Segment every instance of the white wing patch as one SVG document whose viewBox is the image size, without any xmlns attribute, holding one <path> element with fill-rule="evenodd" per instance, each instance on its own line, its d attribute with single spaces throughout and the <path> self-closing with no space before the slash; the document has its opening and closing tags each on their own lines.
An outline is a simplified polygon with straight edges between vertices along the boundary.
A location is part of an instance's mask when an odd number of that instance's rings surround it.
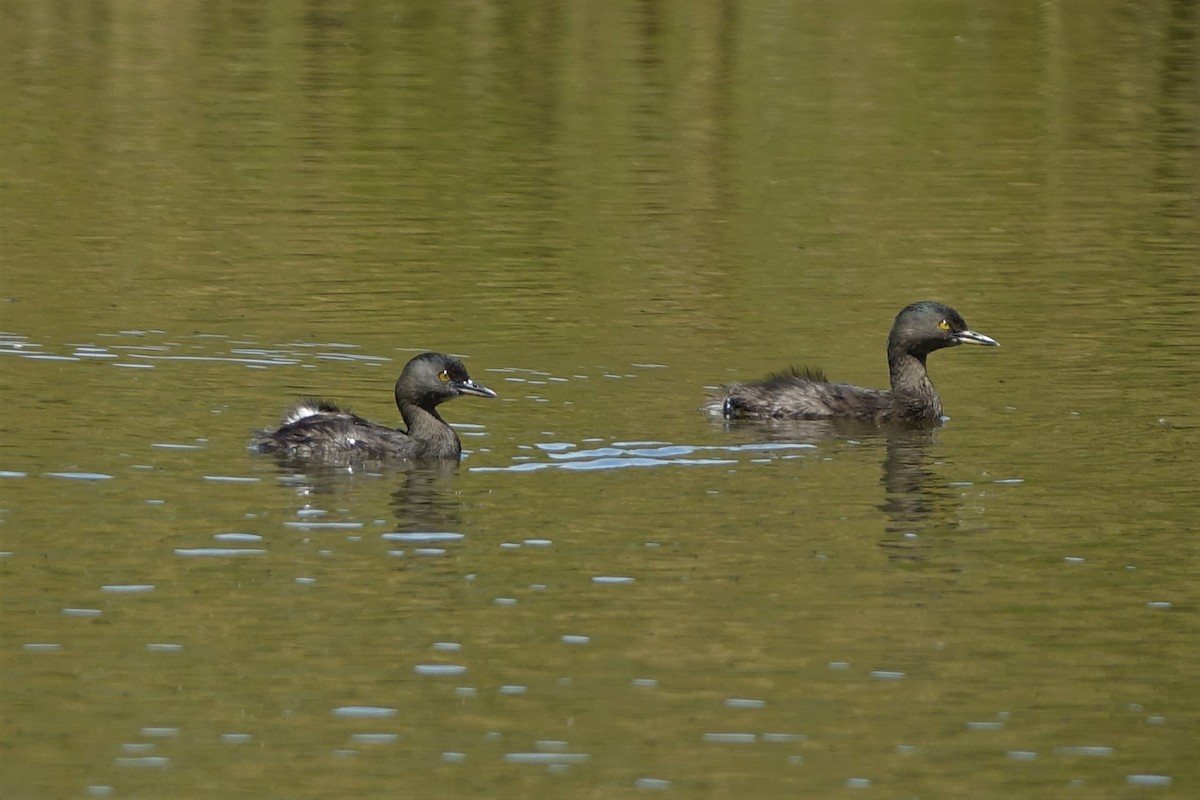
<svg viewBox="0 0 1200 800">
<path fill-rule="evenodd" d="M 314 416 L 323 413 L 316 403 L 306 401 L 298 404 L 287 411 L 282 424 L 286 425 L 291 424 L 308 417 Z"/>
</svg>

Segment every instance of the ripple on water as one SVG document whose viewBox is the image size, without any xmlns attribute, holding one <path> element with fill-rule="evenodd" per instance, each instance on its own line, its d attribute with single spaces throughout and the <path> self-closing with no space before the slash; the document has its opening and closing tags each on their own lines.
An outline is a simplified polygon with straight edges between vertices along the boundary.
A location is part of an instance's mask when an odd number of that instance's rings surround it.
<svg viewBox="0 0 1200 800">
<path fill-rule="evenodd" d="M 392 733 L 357 733 L 350 736 L 351 741 L 357 744 L 389 744 L 397 742 L 399 738 L 398 734 Z"/>
<path fill-rule="evenodd" d="M 1004 729 L 1004 723 L 999 721 L 967 721 L 966 726 L 967 730 L 990 731 L 997 731 Z"/>
<path fill-rule="evenodd" d="M 114 476 L 102 473 L 84 472 L 49 472 L 44 475 L 51 477 L 73 480 L 92 481 L 111 480 Z"/>
<path fill-rule="evenodd" d="M 313 516 L 322 516 L 328 513 L 328 511 L 324 509 L 306 507 L 299 509 L 295 512 L 296 516 L 304 517 Z"/>
<path fill-rule="evenodd" d="M 220 541 L 253 542 L 259 542 L 264 538 L 260 535 L 248 533 L 228 532 L 230 533 L 222 533 L 214 534 L 213 538 Z"/>
<path fill-rule="evenodd" d="M 79 357 L 36 353 L 21 353 L 21 357 L 32 360 L 68 362 L 77 362 L 81 360 Z"/>
<path fill-rule="evenodd" d="M 397 708 L 373 706 L 363 706 L 355 705 L 353 706 L 344 706 L 333 709 L 334 716 L 346 718 L 359 718 L 370 719 L 387 718 L 395 716 L 398 712 Z"/>
<path fill-rule="evenodd" d="M 140 734 L 145 737 L 152 738 L 171 738 L 177 736 L 181 730 L 177 727 L 169 726 L 147 726 L 140 729 Z"/>
<path fill-rule="evenodd" d="M 729 708 L 750 709 L 760 709 L 765 708 L 767 704 L 765 700 L 745 698 L 727 698 L 724 705 Z"/>
<path fill-rule="evenodd" d="M 384 540 L 396 542 L 415 543 L 428 543 L 458 541 L 465 538 L 465 534 L 453 532 L 390 532 L 380 535 Z"/>
<path fill-rule="evenodd" d="M 170 761 L 169 758 L 162 756 L 142 756 L 140 757 L 119 757 L 113 760 L 114 765 L 120 767 L 149 768 L 164 769 L 169 766 Z"/>
<path fill-rule="evenodd" d="M 376 356 L 364 354 L 344 353 L 318 353 L 315 357 L 321 360 L 344 361 L 352 361 L 365 362 L 373 364 L 381 364 L 391 361 L 389 357 Z"/>
<path fill-rule="evenodd" d="M 517 752 L 505 754 L 505 762 L 517 764 L 556 765 L 587 763 L 591 755 L 584 753 L 542 752 Z"/>
<path fill-rule="evenodd" d="M 467 667 L 464 665 L 442 664 L 419 664 L 414 666 L 414 673 L 418 675 L 434 677 L 461 676 L 467 672 Z"/>
<path fill-rule="evenodd" d="M 22 340 L 18 341 L 0 340 L 0 354 L 11 354 L 24 358 L 44 361 L 67 362 L 94 361 L 98 359 L 110 360 L 111 366 L 128 369 L 154 369 L 156 362 L 205 362 L 237 364 L 252 368 L 262 368 L 302 364 L 298 353 L 275 349 L 231 347 L 228 352 L 199 355 L 179 353 L 184 344 L 174 341 L 155 344 L 100 346 L 89 343 L 66 343 L 73 351 L 69 354 L 45 352 L 40 345 Z M 149 331 L 124 331 L 99 335 L 103 337 L 118 337 L 164 335 L 165 331 L 153 330 Z M 375 363 L 390 360 L 385 357 L 369 356 L 341 356 L 346 359 L 361 360 Z M 223 335 L 195 334 L 195 339 L 228 340 Z M 331 354 L 318 354 L 316 358 L 327 357 Z M 255 344 L 249 342 L 229 344 Z"/>
<path fill-rule="evenodd" d="M 736 744 L 751 744 L 757 742 L 757 735 L 753 733 L 733 732 L 712 732 L 703 734 L 702 741 L 709 743 Z"/>
<path fill-rule="evenodd" d="M 1106 757 L 1114 754 L 1115 748 L 1108 746 L 1064 746 L 1055 748 L 1055 752 L 1062 755 L 1066 755 L 1092 757 Z"/>
<path fill-rule="evenodd" d="M 513 459 L 520 462 L 500 467 L 471 467 L 470 471 L 487 472 L 527 472 L 550 468 L 574 470 L 606 470 L 635 467 L 658 467 L 671 465 L 692 466 L 730 465 L 738 463 L 736 459 L 715 455 L 701 455 L 702 453 L 736 454 L 740 452 L 787 451 L 816 449 L 816 445 L 805 443 L 758 443 L 725 446 L 709 445 L 682 445 L 654 441 L 614 442 L 608 445 L 577 450 L 572 443 L 541 443 L 535 446 L 548 455 L 550 461 L 531 461 L 528 456 L 518 456 Z M 533 449 L 527 446 L 520 446 L 524 449 Z"/>
<path fill-rule="evenodd" d="M 536 471 L 555 466 L 547 463 L 527 462 L 506 467 L 469 467 L 469 471 L 474 472 L 529 472 Z"/>
<path fill-rule="evenodd" d="M 634 788 L 642 790 L 666 790 L 671 788 L 672 784 L 670 780 L 661 779 L 645 777 L 634 780 Z"/>
</svg>

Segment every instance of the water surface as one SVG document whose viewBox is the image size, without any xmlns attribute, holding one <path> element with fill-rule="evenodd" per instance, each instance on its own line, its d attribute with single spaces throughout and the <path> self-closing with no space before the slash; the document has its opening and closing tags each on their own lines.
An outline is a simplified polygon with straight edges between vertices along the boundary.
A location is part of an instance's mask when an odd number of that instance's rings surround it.
<svg viewBox="0 0 1200 800">
<path fill-rule="evenodd" d="M 0 657 L 4 796 L 593 796 L 658 792 L 680 796 L 1192 797 L 1198 778 L 1196 504 L 1200 223 L 1197 15 L 1190 3 L 856 8 L 546 3 L 531 7 L 260 4 L 54 7 L 18 1 L 0 11 L 0 386 L 8 411 L 0 420 Z M 935 432 L 913 432 L 803 423 L 725 425 L 698 412 L 705 391 L 797 362 L 867 386 L 885 380 L 883 341 L 896 310 L 926 296 L 951 303 L 1002 348 L 938 352 L 929 362 L 951 420 Z M 390 385 L 407 358 L 429 348 L 458 354 L 502 399 L 445 406 L 469 452 L 459 466 L 352 470 L 281 463 L 246 450 L 249 430 L 271 424 L 296 395 L 327 395 L 378 421 L 396 420 Z"/>
</svg>

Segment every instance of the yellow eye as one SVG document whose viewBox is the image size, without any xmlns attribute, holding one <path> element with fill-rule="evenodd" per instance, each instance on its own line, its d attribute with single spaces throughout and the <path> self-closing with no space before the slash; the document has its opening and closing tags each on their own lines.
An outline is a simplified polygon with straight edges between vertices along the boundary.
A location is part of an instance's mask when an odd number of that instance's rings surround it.
<svg viewBox="0 0 1200 800">
<path fill-rule="evenodd" d="M 944 331 L 948 331 L 951 330 L 951 326 L 947 321 L 943 319 L 938 324 L 938 328 Z"/>
<path fill-rule="evenodd" d="M 447 382 L 451 380 L 450 376 L 447 370 L 442 370 L 438 375 L 438 379 L 443 382 Z"/>
</svg>

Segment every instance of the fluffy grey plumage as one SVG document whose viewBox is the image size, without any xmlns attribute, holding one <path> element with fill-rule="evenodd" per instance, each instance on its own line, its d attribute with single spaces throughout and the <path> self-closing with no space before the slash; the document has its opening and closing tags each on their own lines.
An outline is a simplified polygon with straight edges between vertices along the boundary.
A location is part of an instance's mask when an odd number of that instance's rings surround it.
<svg viewBox="0 0 1200 800">
<path fill-rule="evenodd" d="M 999 343 L 985 335 L 969 330 L 961 315 L 949 306 L 933 301 L 921 301 L 907 306 L 897 315 L 888 338 L 887 350 L 891 385 L 891 390 L 862 388 L 846 383 L 830 383 L 820 371 L 795 369 L 771 375 L 759 382 L 728 384 L 723 396 L 711 399 L 705 406 L 707 411 L 732 419 L 833 419 L 840 418 L 866 420 L 877 423 L 898 422 L 930 426 L 939 424 L 943 414 L 942 404 L 927 373 L 926 358 L 933 351 L 966 343 L 993 346 Z"/>
<path fill-rule="evenodd" d="M 496 392 L 472 381 L 461 361 L 440 353 L 424 353 L 410 360 L 396 381 L 394 398 L 408 431 L 395 429 L 369 421 L 328 401 L 310 398 L 301 401 L 285 412 L 279 428 L 258 431 L 252 436 L 251 447 L 260 452 L 276 453 L 290 457 L 324 460 L 391 460 L 458 459 L 461 453 L 461 443 L 456 433 L 436 411 L 440 403 L 464 395 L 495 398 Z"/>
</svg>

